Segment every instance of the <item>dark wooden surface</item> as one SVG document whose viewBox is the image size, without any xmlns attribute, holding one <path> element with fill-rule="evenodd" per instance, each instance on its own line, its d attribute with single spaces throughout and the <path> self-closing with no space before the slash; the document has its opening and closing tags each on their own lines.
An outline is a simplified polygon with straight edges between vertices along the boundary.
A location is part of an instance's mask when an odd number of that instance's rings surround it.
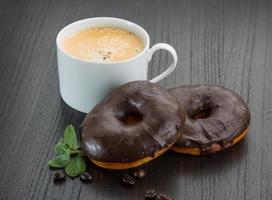
<svg viewBox="0 0 272 200">
<path fill-rule="evenodd" d="M 77 199 L 108 200 L 143 199 L 144 191 L 150 187 L 170 195 L 176 200 L 260 200 L 272 200 L 272 27 L 272 1 L 222 0 L 159 0 L 139 1 L 117 0 L 113 1 L 97 0 L 64 0 L 52 1 L 48 0 L 30 1 L 0 0 L 0 167 L 0 199 L 7 200 L 26 199 Z M 177 50 L 179 59 L 177 68 L 173 74 L 159 83 L 168 88 L 184 84 L 218 84 L 233 89 L 244 97 L 250 107 L 252 114 L 252 121 L 249 133 L 245 140 L 231 149 L 213 156 L 201 157 L 184 156 L 170 152 L 143 167 L 147 170 L 146 178 L 137 182 L 134 188 L 126 188 L 120 182 L 119 176 L 123 173 L 103 170 L 89 164 L 89 168 L 94 175 L 94 183 L 87 185 L 81 183 L 78 179 L 68 180 L 63 185 L 54 185 L 52 181 L 52 173 L 47 166 L 47 162 L 53 155 L 52 148 L 61 136 L 65 127 L 70 123 L 78 127 L 84 115 L 67 107 L 62 101 L 59 94 L 55 44 L 55 36 L 63 26 L 76 20 L 95 16 L 111 16 L 124 18 L 135 22 L 144 27 L 150 34 L 152 43 L 165 42 L 172 44 Z M 149 71 L 152 77 L 164 70 L 171 57 L 163 53 L 156 55 Z"/>
</svg>

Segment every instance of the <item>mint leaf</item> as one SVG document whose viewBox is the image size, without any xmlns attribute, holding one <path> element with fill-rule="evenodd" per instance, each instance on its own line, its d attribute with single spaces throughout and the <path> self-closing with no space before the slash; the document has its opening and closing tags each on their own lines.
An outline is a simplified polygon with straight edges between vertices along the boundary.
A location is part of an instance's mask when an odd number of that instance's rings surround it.
<svg viewBox="0 0 272 200">
<path fill-rule="evenodd" d="M 74 127 L 71 125 L 69 125 L 65 130 L 63 141 L 64 144 L 68 146 L 68 147 L 72 149 L 76 149 L 79 148 L 77 141 L 77 139 Z"/>
<path fill-rule="evenodd" d="M 62 168 L 69 164 L 70 160 L 70 151 L 69 149 L 65 149 L 65 151 L 61 154 L 60 154 L 55 158 L 48 161 L 48 165 L 52 167 L 58 168 Z"/>
<path fill-rule="evenodd" d="M 61 138 L 58 143 L 54 148 L 55 152 L 57 155 L 62 154 L 64 154 L 66 149 L 67 149 L 66 145 L 63 143 L 63 139 Z"/>
<path fill-rule="evenodd" d="M 58 143 L 63 143 L 64 145 L 64 139 L 62 138 L 61 137 Z"/>
<path fill-rule="evenodd" d="M 74 127 L 72 125 L 68 125 L 65 130 L 64 137 L 60 139 L 58 143 L 55 145 L 54 150 L 57 156 L 55 158 L 48 161 L 48 165 L 52 167 L 59 168 L 64 168 L 67 175 L 71 177 L 75 177 L 79 175 L 85 171 L 86 169 L 86 164 L 84 158 L 84 152 L 80 150 L 80 147 L 77 141 L 77 138 Z"/>
<path fill-rule="evenodd" d="M 58 168 L 62 168 L 66 166 L 69 162 L 69 160 L 64 160 L 60 158 L 57 157 L 48 161 L 48 165 L 52 167 Z"/>
<path fill-rule="evenodd" d="M 73 177 L 79 176 L 82 173 L 86 170 L 86 164 L 84 158 L 80 155 L 76 155 L 75 157 L 71 157 L 70 163 L 66 166 L 65 167 L 65 172 L 68 176 Z"/>
</svg>

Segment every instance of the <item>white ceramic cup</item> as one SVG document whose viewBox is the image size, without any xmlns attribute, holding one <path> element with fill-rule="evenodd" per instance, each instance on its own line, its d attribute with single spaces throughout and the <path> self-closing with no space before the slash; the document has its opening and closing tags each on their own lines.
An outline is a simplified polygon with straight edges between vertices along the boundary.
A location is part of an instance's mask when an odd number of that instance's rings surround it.
<svg viewBox="0 0 272 200">
<path fill-rule="evenodd" d="M 103 17 L 98 17 L 96 18 L 90 18 L 77 21 L 66 26 L 59 32 L 56 39 L 58 67 L 59 76 L 60 92 L 62 98 L 68 105 L 77 110 L 86 113 L 90 111 L 110 90 L 124 83 L 136 80 L 147 80 L 148 65 L 155 51 L 160 50 L 166 50 L 172 55 L 173 59 L 171 65 L 162 73 L 150 81 L 153 82 L 158 82 L 167 76 L 175 69 L 177 62 L 177 54 L 173 47 L 164 43 L 159 43 L 150 48 L 150 39 L 148 34 L 143 28 L 136 24 L 119 18 Z M 144 50 L 134 57 L 120 62 L 100 63 L 82 60 L 71 55 L 63 49 L 61 44 L 63 39 L 83 29 L 94 27 L 100 27 L 102 26 L 110 26 L 125 29 L 135 34 L 140 38 L 144 45 Z"/>
</svg>

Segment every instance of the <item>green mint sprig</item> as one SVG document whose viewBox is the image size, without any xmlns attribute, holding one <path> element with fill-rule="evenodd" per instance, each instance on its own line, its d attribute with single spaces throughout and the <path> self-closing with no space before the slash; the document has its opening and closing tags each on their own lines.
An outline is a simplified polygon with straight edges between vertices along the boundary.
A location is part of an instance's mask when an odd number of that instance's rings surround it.
<svg viewBox="0 0 272 200">
<path fill-rule="evenodd" d="M 56 146 L 55 144 L 54 150 L 56 155 L 56 157 L 48 161 L 48 165 L 55 168 L 64 168 L 65 173 L 70 177 L 74 177 L 78 176 L 86 170 L 86 165 L 84 157 L 84 152 L 80 150 L 80 147 L 78 143 L 74 127 L 72 125 L 68 125 L 65 130 L 64 137 L 60 139 Z"/>
</svg>

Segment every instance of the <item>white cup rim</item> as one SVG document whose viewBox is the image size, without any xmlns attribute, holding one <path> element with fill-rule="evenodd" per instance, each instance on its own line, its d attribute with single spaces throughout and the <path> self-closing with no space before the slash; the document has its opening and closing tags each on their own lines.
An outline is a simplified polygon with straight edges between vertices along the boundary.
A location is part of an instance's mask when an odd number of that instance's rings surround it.
<svg viewBox="0 0 272 200">
<path fill-rule="evenodd" d="M 62 53 L 71 58 L 81 62 L 96 64 L 101 64 L 106 65 L 119 64 L 126 63 L 139 57 L 144 54 L 149 47 L 150 43 L 150 38 L 148 34 L 145 30 L 144 28 L 143 28 L 139 25 L 135 23 L 124 19 L 112 17 L 95 17 L 91 18 L 87 18 L 76 21 L 69 24 L 62 28 L 58 33 L 56 39 L 56 43 L 57 47 Z M 118 21 L 127 24 L 132 25 L 136 27 L 143 32 L 147 40 L 145 47 L 140 53 L 128 59 L 120 61 L 108 62 L 110 63 L 104 62 L 98 62 L 90 61 L 78 58 L 70 54 L 63 49 L 60 44 L 60 35 L 68 28 L 77 24 L 83 23 L 87 21 L 100 20 L 102 19 L 112 21 Z"/>
</svg>

